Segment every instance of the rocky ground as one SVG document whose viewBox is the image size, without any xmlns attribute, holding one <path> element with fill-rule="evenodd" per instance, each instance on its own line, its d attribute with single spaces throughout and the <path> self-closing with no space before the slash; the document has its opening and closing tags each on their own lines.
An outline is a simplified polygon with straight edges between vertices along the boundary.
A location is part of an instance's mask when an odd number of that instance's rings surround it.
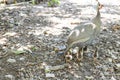
<svg viewBox="0 0 120 80">
<path fill-rule="evenodd" d="M 81 62 L 77 62 L 73 60 L 72 60 L 70 64 L 66 64 L 64 60 L 63 56 L 58 49 L 59 48 L 60 50 L 65 49 L 66 38 L 70 32 L 75 26 L 80 24 L 82 22 L 88 21 L 94 17 L 96 13 L 95 12 L 92 7 L 92 5 L 82 5 L 71 2 L 66 0 L 66 1 L 62 0 L 59 6 L 57 7 L 49 7 L 48 8 L 47 3 L 41 3 L 37 5 L 33 5 L 26 3 L 21 4 L 17 5 L 8 5 L 5 7 L 0 7 L 0 80 L 119 80 L 120 78 L 120 16 L 120 6 L 118 5 L 104 5 L 103 9 L 101 11 L 102 29 L 101 33 L 97 39 L 99 42 L 99 55 L 98 60 L 99 64 L 95 65 L 94 64 L 92 56 L 92 52 L 88 52 L 87 54 L 84 54 L 84 58 Z M 89 50 L 94 48 L 91 46 L 89 46 Z"/>
</svg>

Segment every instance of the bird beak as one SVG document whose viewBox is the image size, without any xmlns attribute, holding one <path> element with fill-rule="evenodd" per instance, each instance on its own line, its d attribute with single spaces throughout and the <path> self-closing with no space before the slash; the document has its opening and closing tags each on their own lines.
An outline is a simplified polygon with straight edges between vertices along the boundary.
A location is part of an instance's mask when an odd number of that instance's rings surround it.
<svg viewBox="0 0 120 80">
<path fill-rule="evenodd" d="M 99 6 L 99 10 L 105 5 L 100 4 Z"/>
<path fill-rule="evenodd" d="M 100 2 L 97 0 L 96 1 L 98 2 L 99 6 L 99 10 L 103 7 L 102 3 L 101 5 Z"/>
</svg>

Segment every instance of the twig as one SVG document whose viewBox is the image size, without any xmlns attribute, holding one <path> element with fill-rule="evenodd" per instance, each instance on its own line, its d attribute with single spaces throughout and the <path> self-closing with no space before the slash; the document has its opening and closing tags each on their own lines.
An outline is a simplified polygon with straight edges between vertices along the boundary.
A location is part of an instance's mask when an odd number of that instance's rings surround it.
<svg viewBox="0 0 120 80">
<path fill-rule="evenodd" d="M 19 5 L 24 4 L 28 4 L 33 1 L 26 1 L 28 2 L 23 2 L 12 4 L 10 4 L 16 6 Z"/>
<path fill-rule="evenodd" d="M 68 67 L 68 64 L 65 64 L 61 65 L 53 66 L 49 67 L 49 71 L 54 71 L 58 70 L 63 69 L 66 67 Z"/>
<path fill-rule="evenodd" d="M 105 74 L 105 76 L 110 76 L 115 75 L 116 76 L 120 76 L 120 72 L 119 74 Z"/>
</svg>

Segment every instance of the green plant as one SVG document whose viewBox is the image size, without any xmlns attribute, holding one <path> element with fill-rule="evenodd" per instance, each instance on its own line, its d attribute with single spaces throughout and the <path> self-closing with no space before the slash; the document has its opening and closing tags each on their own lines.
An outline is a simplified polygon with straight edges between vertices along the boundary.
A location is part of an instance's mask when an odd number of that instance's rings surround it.
<svg viewBox="0 0 120 80">
<path fill-rule="evenodd" d="M 18 55 L 21 54 L 25 53 L 27 51 L 21 50 L 12 50 L 12 52 Z"/>
<path fill-rule="evenodd" d="M 36 3 L 35 4 L 36 0 L 32 0 L 32 4 L 35 5 Z"/>
<path fill-rule="evenodd" d="M 58 6 L 60 4 L 60 0 L 51 0 L 48 2 L 48 6 L 53 7 Z"/>
<path fill-rule="evenodd" d="M 35 4 L 39 4 L 41 0 L 32 0 L 32 4 L 35 5 Z"/>
<path fill-rule="evenodd" d="M 38 48 L 34 46 L 30 49 L 33 51 L 39 50 L 38 49 Z"/>
</svg>

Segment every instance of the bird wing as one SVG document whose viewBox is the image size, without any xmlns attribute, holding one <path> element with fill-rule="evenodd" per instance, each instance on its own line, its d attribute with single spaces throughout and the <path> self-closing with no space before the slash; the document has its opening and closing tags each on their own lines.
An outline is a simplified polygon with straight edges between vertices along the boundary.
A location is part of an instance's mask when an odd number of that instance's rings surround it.
<svg viewBox="0 0 120 80">
<path fill-rule="evenodd" d="M 76 43 L 85 42 L 89 40 L 93 37 L 94 37 L 94 31 L 96 30 L 94 30 L 96 27 L 96 25 L 92 23 L 86 23 L 84 24 L 83 24 L 79 26 L 75 27 L 68 37 L 67 41 L 69 43 L 67 44 Z"/>
</svg>

